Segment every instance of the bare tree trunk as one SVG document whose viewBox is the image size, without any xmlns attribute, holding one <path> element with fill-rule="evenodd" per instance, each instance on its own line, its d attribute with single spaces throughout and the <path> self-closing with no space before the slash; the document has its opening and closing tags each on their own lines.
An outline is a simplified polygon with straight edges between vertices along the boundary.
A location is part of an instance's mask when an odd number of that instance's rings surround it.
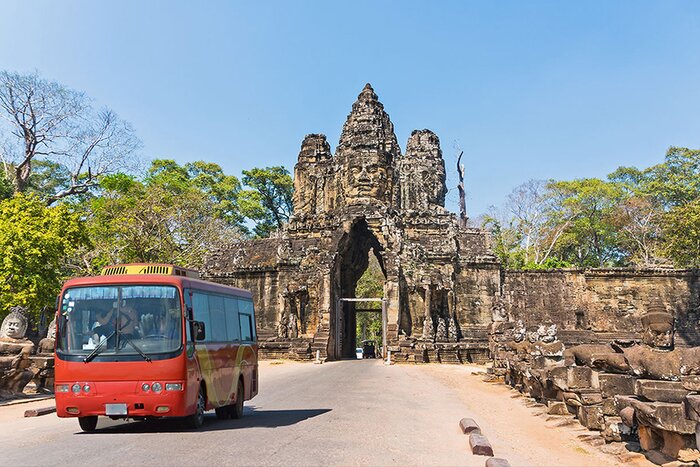
<svg viewBox="0 0 700 467">
<path fill-rule="evenodd" d="M 464 183 L 464 173 L 465 169 L 463 164 L 460 163 L 463 154 L 463 150 L 459 155 L 457 163 L 457 167 L 459 178 L 459 182 L 458 186 L 460 205 L 460 227 L 465 228 L 468 220 L 466 208 L 466 203 Z"/>
</svg>

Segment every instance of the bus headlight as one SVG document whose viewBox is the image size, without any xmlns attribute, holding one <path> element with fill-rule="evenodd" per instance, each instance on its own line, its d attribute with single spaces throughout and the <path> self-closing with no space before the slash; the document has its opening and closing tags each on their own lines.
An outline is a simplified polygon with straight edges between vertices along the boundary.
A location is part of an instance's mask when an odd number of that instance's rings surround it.
<svg viewBox="0 0 700 467">
<path fill-rule="evenodd" d="M 150 389 L 150 385 L 147 383 L 143 383 L 141 388 L 144 392 L 148 392 Z"/>
<path fill-rule="evenodd" d="M 160 392 L 162 391 L 162 387 L 161 383 L 157 382 L 154 382 L 152 385 L 152 390 L 155 392 Z"/>
<path fill-rule="evenodd" d="M 65 393 L 69 392 L 70 389 L 68 384 L 56 384 L 55 387 L 55 392 L 60 393 Z"/>
<path fill-rule="evenodd" d="M 81 389 L 81 388 L 80 384 L 76 383 L 74 384 L 73 384 L 71 389 L 74 394 L 76 394 L 80 393 Z"/>
<path fill-rule="evenodd" d="M 85 384 L 82 389 L 85 393 L 89 393 L 91 389 L 90 385 L 89 384 Z"/>
<path fill-rule="evenodd" d="M 182 383 L 166 383 L 165 386 L 166 391 L 181 391 L 183 387 Z"/>
</svg>

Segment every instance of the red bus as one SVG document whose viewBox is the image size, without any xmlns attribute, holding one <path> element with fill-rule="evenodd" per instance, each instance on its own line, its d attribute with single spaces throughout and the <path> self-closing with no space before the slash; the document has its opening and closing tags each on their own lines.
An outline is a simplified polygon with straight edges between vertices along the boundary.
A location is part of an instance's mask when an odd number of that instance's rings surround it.
<svg viewBox="0 0 700 467">
<path fill-rule="evenodd" d="M 84 432 L 96 429 L 98 417 L 145 419 L 160 417 L 184 417 L 189 426 L 197 428 L 203 424 L 205 410 L 215 409 L 218 418 L 240 418 L 243 413 L 243 403 L 258 393 L 258 369 L 255 318 L 251 292 L 198 279 L 197 272 L 169 265 L 132 264 L 106 267 L 100 276 L 71 279 L 65 283 L 59 297 L 55 367 L 55 396 L 58 417 L 77 417 Z"/>
</svg>

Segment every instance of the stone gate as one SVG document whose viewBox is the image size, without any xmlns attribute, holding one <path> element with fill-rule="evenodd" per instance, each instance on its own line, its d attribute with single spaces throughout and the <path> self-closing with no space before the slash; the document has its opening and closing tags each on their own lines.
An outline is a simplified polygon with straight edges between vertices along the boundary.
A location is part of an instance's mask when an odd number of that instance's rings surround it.
<svg viewBox="0 0 700 467">
<path fill-rule="evenodd" d="M 445 168 L 438 136 L 429 130 L 413 130 L 402 154 L 389 117 L 371 86 L 367 83 L 348 115 L 335 154 L 323 134 L 310 134 L 304 138 L 294 171 L 294 214 L 288 225 L 272 238 L 244 241 L 215 251 L 208 260 L 204 273 L 209 279 L 249 289 L 255 297 L 261 354 L 268 357 L 310 358 L 319 350 L 322 356 L 333 359 L 353 357 L 356 344 L 354 307 L 337 308 L 337 300 L 355 296 L 356 283 L 368 266 L 368 254 L 375 253 L 385 278 L 384 294 L 387 304 L 387 345 L 398 359 L 422 361 L 482 361 L 488 358 L 487 327 L 492 321 L 492 311 L 499 308 L 500 264 L 490 248 L 488 235 L 484 230 L 461 227 L 456 216 L 445 209 Z"/>
</svg>

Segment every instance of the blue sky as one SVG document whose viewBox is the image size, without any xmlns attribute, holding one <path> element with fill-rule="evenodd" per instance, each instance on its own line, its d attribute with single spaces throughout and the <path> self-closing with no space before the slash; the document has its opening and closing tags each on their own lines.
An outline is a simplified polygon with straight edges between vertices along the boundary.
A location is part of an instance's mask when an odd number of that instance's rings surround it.
<svg viewBox="0 0 700 467">
<path fill-rule="evenodd" d="M 644 167 L 660 162 L 669 145 L 700 148 L 700 1 L 480 1 L 387 1 L 171 2 L 113 1 L 4 1 L 0 18 L 0 68 L 23 72 L 39 71 L 44 77 L 86 92 L 99 104 L 109 106 L 133 124 L 144 144 L 143 156 L 172 158 L 180 162 L 209 159 L 236 176 L 245 168 L 279 165 L 292 169 L 302 140 L 306 133 L 325 133 L 334 149 L 350 106 L 366 82 L 370 82 L 393 120 L 402 149 L 412 129 L 430 128 L 440 137 L 449 175 L 448 207 L 457 210 L 455 171 L 456 146 L 465 151 L 469 210 L 472 217 L 501 202 L 514 187 L 528 179 L 602 177 L 622 164 Z"/>
</svg>

